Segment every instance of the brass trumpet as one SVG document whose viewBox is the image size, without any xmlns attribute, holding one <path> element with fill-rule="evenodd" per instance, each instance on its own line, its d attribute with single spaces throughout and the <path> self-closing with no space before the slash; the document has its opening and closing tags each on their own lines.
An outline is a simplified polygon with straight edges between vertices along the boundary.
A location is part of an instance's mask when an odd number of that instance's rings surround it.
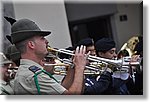
<svg viewBox="0 0 150 102">
<path fill-rule="evenodd" d="M 67 59 L 65 59 L 69 61 L 67 62 L 65 61 L 64 63 L 52 64 L 46 64 L 46 63 L 43 65 L 47 67 L 54 66 L 53 69 L 54 74 L 62 75 L 66 75 L 67 73 L 68 68 L 73 68 L 74 66 L 74 64 L 70 61 Z M 93 66 L 85 66 L 84 75 L 91 74 L 93 75 L 94 73 L 94 75 L 99 74 L 100 74 L 105 70 L 101 70 L 99 67 Z"/>
<path fill-rule="evenodd" d="M 103 63 L 103 62 L 116 66 L 116 67 L 121 69 L 123 65 L 124 66 L 131 66 L 140 65 L 140 60 L 135 62 L 129 62 L 131 61 L 131 57 L 124 57 L 118 60 L 114 60 L 98 57 L 89 55 L 87 58 L 87 60 L 89 60 L 93 62 Z M 57 49 L 59 50 L 55 49 L 54 49 L 50 47 L 46 48 L 48 49 L 48 51 L 52 52 L 51 51 L 59 53 L 63 53 L 69 55 L 74 56 L 74 55 L 73 51 L 62 49 Z"/>
<path fill-rule="evenodd" d="M 16 73 L 17 73 L 18 67 L 10 67 L 9 66 L 8 71 L 10 74 L 10 78 L 13 79 L 14 78 Z"/>
<path fill-rule="evenodd" d="M 140 61 L 134 62 L 129 62 L 131 61 L 131 57 L 123 57 L 123 58 L 118 60 L 114 60 L 103 58 L 98 57 L 89 55 L 87 58 L 87 60 L 89 60 L 94 63 L 90 63 L 90 65 L 86 65 L 85 67 L 85 71 L 84 74 L 99 74 L 99 75 L 103 72 L 108 68 L 110 68 L 113 72 L 118 71 L 123 72 L 121 71 L 125 72 L 129 72 L 128 71 L 131 65 L 132 66 L 139 65 L 140 63 Z M 68 66 L 69 64 L 71 69 L 72 68 L 74 67 L 73 61 L 72 63 L 72 60 L 68 59 L 61 59 L 58 57 L 58 53 L 61 53 L 66 54 L 71 56 L 75 56 L 74 55 L 73 51 L 62 49 L 56 49 L 48 47 L 48 51 L 53 52 L 55 52 L 58 60 L 59 60 L 64 63 L 65 67 L 66 65 Z M 55 74 L 59 74 L 64 75 L 68 72 L 67 71 L 65 68 L 61 71 L 54 71 Z M 48 66 L 52 66 L 52 64 L 48 64 L 50 65 L 45 65 Z M 54 66 L 60 66 L 58 65 L 60 64 L 56 65 Z M 95 63 L 97 64 L 94 64 Z"/>
<path fill-rule="evenodd" d="M 113 72 L 117 71 L 124 72 L 128 72 L 128 67 L 125 67 L 125 66 L 121 69 L 119 69 L 116 67 L 110 64 L 105 63 L 101 63 L 94 62 L 90 63 L 91 64 L 85 66 L 84 75 L 100 75 L 108 68 L 110 68 Z M 67 75 L 67 72 L 68 68 L 73 68 L 74 66 L 74 65 L 71 60 L 67 59 L 63 59 L 63 63 L 53 64 L 46 64 L 46 63 L 43 65 L 47 67 L 54 66 L 53 69 L 54 74 L 61 75 Z"/>
</svg>

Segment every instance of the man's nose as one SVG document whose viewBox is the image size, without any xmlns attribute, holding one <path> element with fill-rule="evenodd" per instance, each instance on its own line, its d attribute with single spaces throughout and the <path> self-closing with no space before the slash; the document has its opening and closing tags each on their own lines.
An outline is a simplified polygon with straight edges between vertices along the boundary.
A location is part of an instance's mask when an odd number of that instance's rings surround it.
<svg viewBox="0 0 150 102">
<path fill-rule="evenodd" d="M 45 39 L 45 43 L 48 44 L 49 43 L 47 39 Z"/>
<path fill-rule="evenodd" d="M 116 52 L 115 54 L 114 52 L 114 58 L 118 57 L 117 56 Z"/>
</svg>

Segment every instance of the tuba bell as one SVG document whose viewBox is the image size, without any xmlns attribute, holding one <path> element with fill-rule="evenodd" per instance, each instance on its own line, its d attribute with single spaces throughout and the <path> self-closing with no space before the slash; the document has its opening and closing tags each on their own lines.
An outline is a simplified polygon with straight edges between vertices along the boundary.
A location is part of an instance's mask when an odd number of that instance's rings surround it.
<svg viewBox="0 0 150 102">
<path fill-rule="evenodd" d="M 117 56 L 119 60 L 121 58 L 123 57 L 128 56 L 130 57 L 136 53 L 136 51 L 134 51 L 134 49 L 136 45 L 139 41 L 139 40 L 138 36 L 134 36 L 132 37 L 125 43 L 123 45 L 117 55 L 119 56 Z"/>
</svg>

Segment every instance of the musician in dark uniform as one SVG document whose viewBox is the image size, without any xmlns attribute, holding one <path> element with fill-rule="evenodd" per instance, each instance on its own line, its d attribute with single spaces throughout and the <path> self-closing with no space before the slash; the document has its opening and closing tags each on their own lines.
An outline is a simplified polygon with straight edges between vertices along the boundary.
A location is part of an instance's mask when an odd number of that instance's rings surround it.
<svg viewBox="0 0 150 102">
<path fill-rule="evenodd" d="M 125 84 L 124 83 L 125 81 L 119 78 L 116 78 L 114 77 L 112 68 L 108 66 L 108 68 L 105 68 L 105 71 L 95 79 L 90 79 L 86 80 L 85 88 L 84 93 L 87 94 L 98 94 L 105 95 L 103 94 L 111 95 L 118 94 L 116 95 L 125 94 L 129 94 Z M 115 59 L 117 55 L 116 52 L 115 43 L 112 39 L 108 38 L 103 38 L 99 40 L 98 40 L 95 45 L 96 53 L 98 57 L 100 57 L 110 59 Z M 127 76 L 128 79 L 128 74 L 127 74 L 125 78 L 125 80 Z"/>
<path fill-rule="evenodd" d="M 134 73 L 134 80 L 129 80 L 131 81 L 127 83 L 127 85 L 131 94 L 134 95 L 143 95 L 143 37 L 142 36 L 138 36 L 139 41 L 136 45 L 134 49 L 135 53 L 133 56 L 134 59 L 132 59 L 136 61 L 138 57 L 136 56 L 139 56 L 140 60 L 140 65 L 138 66 L 133 66 L 132 69 L 134 70 L 132 70 Z"/>
</svg>

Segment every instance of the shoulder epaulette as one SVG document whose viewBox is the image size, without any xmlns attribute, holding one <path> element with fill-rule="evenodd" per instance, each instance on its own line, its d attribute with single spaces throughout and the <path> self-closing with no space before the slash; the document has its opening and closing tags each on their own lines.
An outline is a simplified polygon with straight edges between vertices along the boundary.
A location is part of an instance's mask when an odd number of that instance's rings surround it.
<svg viewBox="0 0 150 102">
<path fill-rule="evenodd" d="M 36 66 L 30 66 L 29 69 L 31 71 L 34 73 L 35 73 L 39 70 L 40 70 L 42 69 Z"/>
</svg>

